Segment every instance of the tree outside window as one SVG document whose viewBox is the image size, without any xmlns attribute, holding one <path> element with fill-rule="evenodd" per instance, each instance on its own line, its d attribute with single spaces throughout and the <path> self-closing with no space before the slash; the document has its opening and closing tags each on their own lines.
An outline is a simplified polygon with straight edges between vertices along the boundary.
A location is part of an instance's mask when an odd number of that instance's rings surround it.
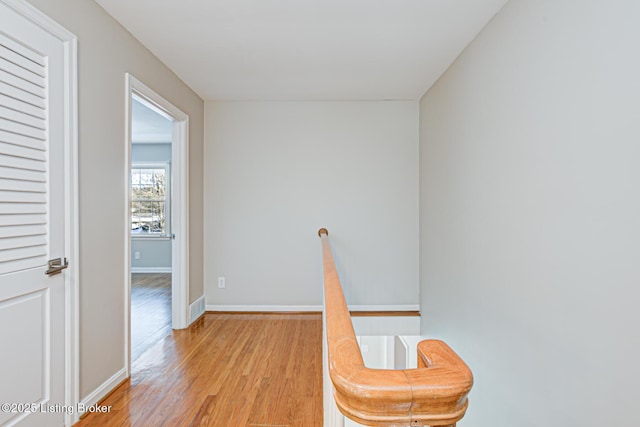
<svg viewBox="0 0 640 427">
<path fill-rule="evenodd" d="M 131 232 L 133 236 L 169 236 L 169 208 L 168 165 L 143 166 L 134 164 L 131 171 Z"/>
</svg>

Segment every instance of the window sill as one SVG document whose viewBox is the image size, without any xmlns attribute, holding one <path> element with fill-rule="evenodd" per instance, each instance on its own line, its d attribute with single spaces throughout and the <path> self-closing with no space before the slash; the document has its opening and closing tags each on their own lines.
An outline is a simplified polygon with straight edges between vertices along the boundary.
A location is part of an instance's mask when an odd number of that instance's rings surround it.
<svg viewBox="0 0 640 427">
<path fill-rule="evenodd" d="M 161 240 L 159 241 L 171 240 L 171 237 L 166 235 L 152 236 L 154 235 L 136 235 L 132 234 L 131 237 L 132 240 L 155 240 L 153 241 Z"/>
</svg>

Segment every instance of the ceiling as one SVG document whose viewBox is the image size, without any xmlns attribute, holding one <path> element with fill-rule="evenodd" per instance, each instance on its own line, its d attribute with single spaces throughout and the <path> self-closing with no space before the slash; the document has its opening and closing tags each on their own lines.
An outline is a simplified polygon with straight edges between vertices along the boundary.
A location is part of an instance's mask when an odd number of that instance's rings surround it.
<svg viewBox="0 0 640 427">
<path fill-rule="evenodd" d="M 173 122 L 152 109 L 146 103 L 135 96 L 132 97 L 131 123 L 131 139 L 133 143 L 172 143 L 172 132 Z"/>
<path fill-rule="evenodd" d="M 508 0 L 154 0 L 153 0 L 95 0 L 205 100 L 348 100 L 419 99 Z"/>
</svg>

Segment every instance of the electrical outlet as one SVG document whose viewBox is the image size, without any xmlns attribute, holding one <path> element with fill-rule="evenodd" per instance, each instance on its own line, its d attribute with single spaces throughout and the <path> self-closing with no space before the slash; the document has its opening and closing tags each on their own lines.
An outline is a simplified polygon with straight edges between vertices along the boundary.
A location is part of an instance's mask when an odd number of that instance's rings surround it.
<svg viewBox="0 0 640 427">
<path fill-rule="evenodd" d="M 134 254 L 134 258 L 137 260 L 141 259 L 140 258 L 140 253 L 139 251 L 135 251 Z"/>
<path fill-rule="evenodd" d="M 218 288 L 223 289 L 226 287 L 225 278 L 226 277 L 218 277 Z"/>
</svg>

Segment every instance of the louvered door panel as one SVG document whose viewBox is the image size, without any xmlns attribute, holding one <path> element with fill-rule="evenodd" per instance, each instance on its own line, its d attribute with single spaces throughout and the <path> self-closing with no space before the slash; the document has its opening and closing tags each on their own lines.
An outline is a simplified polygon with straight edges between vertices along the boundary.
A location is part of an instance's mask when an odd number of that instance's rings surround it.
<svg viewBox="0 0 640 427">
<path fill-rule="evenodd" d="M 13 133 L 0 129 L 0 142 L 3 142 L 19 146 L 41 150 L 46 150 L 46 141 L 44 141 Z M 0 104 L 2 101 L 0 98 Z"/>
<path fill-rule="evenodd" d="M 38 129 L 44 130 L 43 125 L 43 118 L 39 117 L 35 117 L 25 112 L 7 108 L 0 105 L 0 117 L 4 119 L 28 126 Z"/>
<path fill-rule="evenodd" d="M 45 109 L 47 92 L 45 58 L 0 34 L 0 274 L 4 274 L 45 265 L 47 257 L 47 229 L 48 225 L 47 198 L 47 126 Z"/>
<path fill-rule="evenodd" d="M 29 115 L 42 119 L 46 118 L 44 109 L 25 102 L 19 101 L 16 99 L 0 93 L 0 105 L 9 105 L 12 103 L 17 103 L 20 105 L 16 109 L 17 111 L 21 111 Z"/>
<path fill-rule="evenodd" d="M 45 130 L 31 126 L 30 125 L 7 119 L 0 117 L 0 127 L 7 132 L 12 133 L 44 141 L 46 138 Z"/>
<path fill-rule="evenodd" d="M 37 150 L 30 147 L 27 147 L 5 143 L 0 141 L 0 152 L 17 157 L 30 159 L 39 161 L 43 162 L 46 161 L 46 152 L 42 150 Z"/>
<path fill-rule="evenodd" d="M 47 30 L 57 24 L 44 16 L 33 22 L 38 11 L 20 0 L 0 0 L 0 343 L 2 359 L 0 366 L 0 403 L 13 402 L 47 408 L 59 407 L 68 402 L 65 398 L 65 328 L 66 286 L 70 277 L 68 270 L 48 275 L 48 260 L 66 257 L 65 201 L 71 196 L 65 189 L 65 144 L 71 136 L 69 119 L 74 103 L 67 90 L 75 86 L 67 74 L 69 46 L 58 35 Z M 0 426 L 57 426 L 70 425 L 62 411 L 38 411 L 31 412 L 0 412 Z"/>
<path fill-rule="evenodd" d="M 41 98 L 46 98 L 45 88 L 33 83 L 25 78 L 20 73 L 20 77 L 0 68 L 0 79 L 7 84 L 15 87 L 25 92 Z"/>
<path fill-rule="evenodd" d="M 17 76 L 21 76 L 21 78 L 37 86 L 40 86 L 42 82 L 42 76 L 29 72 L 25 72 L 25 68 L 22 67 L 6 59 L 4 57 L 0 57 L 0 68 L 6 72 Z M 0 50 L 4 50 L 6 53 L 7 49 L 3 47 Z M 25 61 L 29 60 L 23 59 Z"/>
<path fill-rule="evenodd" d="M 0 227 L 0 238 L 7 238 L 25 236 L 42 235 L 46 234 L 46 225 L 20 225 L 22 226 L 6 227 Z"/>
<path fill-rule="evenodd" d="M 21 44 L 3 35 L 0 35 L 0 57 L 17 65 L 27 71 L 43 79 L 46 77 L 45 60 L 42 56 L 30 49 L 25 47 Z M 45 87 L 44 80 L 40 80 L 40 86 Z"/>
<path fill-rule="evenodd" d="M 44 181 L 39 181 L 42 179 L 42 175 L 40 171 L 36 171 L 23 169 L 17 169 L 9 167 L 0 166 L 0 178 L 20 179 L 23 180 L 41 182 L 46 182 Z"/>
<path fill-rule="evenodd" d="M 4 82 L 0 81 L 0 94 L 13 98 L 21 102 L 23 102 L 42 109 L 46 109 L 46 104 L 44 99 L 28 92 L 26 92 L 14 86 L 8 84 Z"/>
<path fill-rule="evenodd" d="M 0 215 L 0 227 L 12 226 L 33 225 L 41 224 L 42 225 L 47 225 L 47 217 L 46 213 L 42 214 L 31 214 L 33 213 L 23 214 L 4 213 Z M 28 211 L 30 207 L 25 207 L 22 211 Z"/>
</svg>

